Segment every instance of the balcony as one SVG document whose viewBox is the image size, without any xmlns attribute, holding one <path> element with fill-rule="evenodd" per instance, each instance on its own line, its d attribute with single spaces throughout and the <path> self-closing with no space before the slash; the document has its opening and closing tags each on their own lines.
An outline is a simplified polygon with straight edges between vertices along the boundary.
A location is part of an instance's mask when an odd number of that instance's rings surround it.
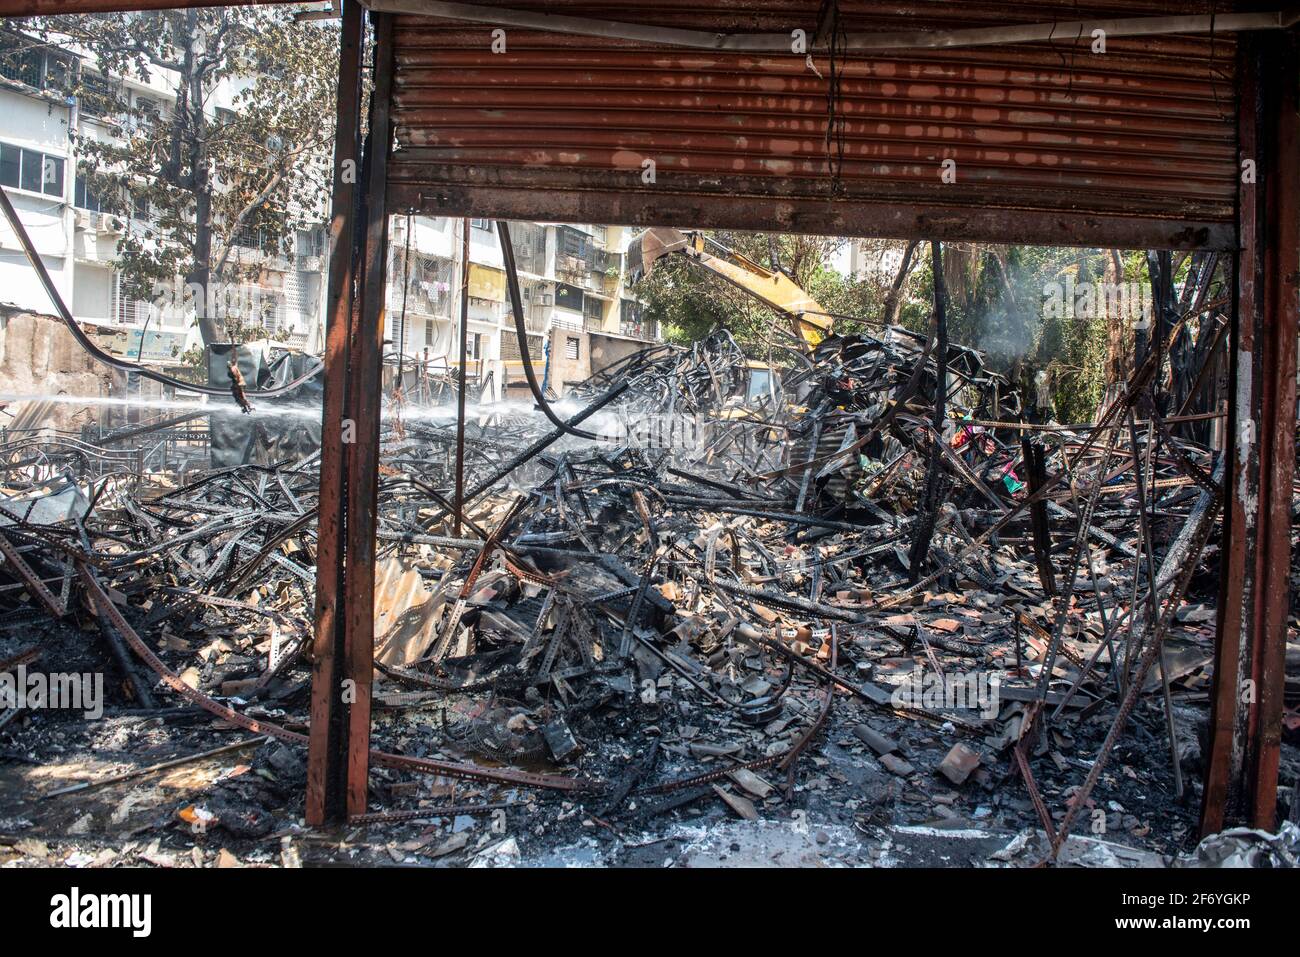
<svg viewBox="0 0 1300 957">
<path fill-rule="evenodd" d="M 658 337 L 657 323 L 653 320 L 640 318 L 636 319 L 623 318 L 620 322 L 620 333 L 625 336 L 643 341 L 656 341 Z"/>
<path fill-rule="evenodd" d="M 399 284 L 390 283 L 387 292 L 386 308 L 390 316 L 400 316 L 404 308 L 408 315 L 430 316 L 438 318 L 449 318 L 450 296 L 446 293 L 431 293 L 413 283 L 409 290 L 404 291 Z"/>
</svg>

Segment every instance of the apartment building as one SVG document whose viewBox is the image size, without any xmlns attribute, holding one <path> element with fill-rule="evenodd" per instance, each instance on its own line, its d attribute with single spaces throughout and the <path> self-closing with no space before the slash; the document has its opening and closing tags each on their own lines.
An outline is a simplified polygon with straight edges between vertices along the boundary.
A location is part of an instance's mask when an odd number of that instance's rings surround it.
<svg viewBox="0 0 1300 957">
<path fill-rule="evenodd" d="M 530 356 L 545 385 L 558 396 L 570 385 L 659 339 L 655 324 L 642 316 L 639 304 L 627 289 L 625 252 L 632 231 L 615 226 L 517 222 L 510 225 Z M 395 217 L 391 227 L 387 320 L 391 350 L 437 370 L 453 371 L 458 361 L 464 219 Z M 467 374 L 493 399 L 521 396 L 527 385 L 509 301 L 500 243 L 494 222 L 469 219 Z"/>
<path fill-rule="evenodd" d="M 112 103 L 125 103 L 148 114 L 167 117 L 174 108 L 176 83 L 168 70 L 153 70 L 148 83 L 97 73 L 94 62 L 69 50 L 45 46 L 12 31 L 0 31 L 0 179 L 60 294 L 80 323 L 97 331 L 104 347 L 126 357 L 165 365 L 201 343 L 190 306 L 161 304 L 168 296 L 139 300 L 127 295 L 115 263 L 120 241 L 150 229 L 152 210 L 138 202 L 127 212 L 110 212 L 88 186 L 72 149 L 75 134 L 102 141 L 118 139 L 135 119 L 116 115 Z M 264 325 L 289 347 L 318 352 L 322 344 L 326 260 L 323 225 L 300 231 L 286 247 L 249 230 L 237 238 L 233 261 L 255 267 L 250 295 L 266 305 Z M 48 314 L 53 308 L 7 223 L 0 222 L 0 303 Z M 206 105 L 213 115 L 233 108 L 240 83 L 235 79 L 222 82 Z M 80 72 L 84 95 L 70 96 L 74 72 Z M 170 302 L 182 303 L 183 296 L 170 296 Z"/>
<path fill-rule="evenodd" d="M 107 104 L 116 101 L 165 117 L 174 109 L 175 83 L 166 70 L 153 71 L 148 83 L 96 73 L 95 64 L 69 50 L 43 46 L 14 32 L 0 32 L 0 179 L 64 301 L 82 324 L 97 331 L 102 346 L 124 357 L 165 365 L 201 343 L 191 307 L 174 305 L 185 300 L 181 286 L 163 299 L 138 300 L 128 296 L 115 264 L 119 242 L 150 227 L 150 209 L 137 204 L 128 213 L 108 211 L 81 174 L 72 146 L 73 135 L 112 140 L 135 120 L 113 115 Z M 514 223 L 512 234 L 533 364 L 553 393 L 659 338 L 654 323 L 644 319 L 625 282 L 626 247 L 632 231 L 617 226 Z M 435 369 L 451 370 L 458 360 L 463 220 L 394 216 L 390 232 L 390 276 L 386 314 L 388 350 Z M 317 353 L 323 348 L 327 259 L 324 222 L 326 197 L 321 197 L 320 224 L 298 232 L 286 246 L 250 228 L 237 237 L 232 263 L 253 268 L 264 302 L 273 306 L 265 325 L 289 347 Z M 493 222 L 469 220 L 469 374 L 493 399 L 519 395 L 526 382 L 508 300 L 500 245 Z M 37 313 L 54 311 L 8 224 L 0 223 L 0 302 Z M 240 81 L 223 81 L 207 104 L 214 116 L 233 108 Z M 68 95 L 78 71 L 85 95 Z"/>
</svg>

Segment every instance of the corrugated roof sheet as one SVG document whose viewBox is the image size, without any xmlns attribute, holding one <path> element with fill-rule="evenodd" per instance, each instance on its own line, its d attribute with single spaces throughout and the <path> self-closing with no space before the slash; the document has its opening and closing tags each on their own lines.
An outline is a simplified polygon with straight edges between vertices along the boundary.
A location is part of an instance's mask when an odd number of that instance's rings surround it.
<svg viewBox="0 0 1300 957">
<path fill-rule="evenodd" d="M 1042 43 L 854 56 L 841 64 L 842 157 L 826 141 L 830 63 L 822 52 L 812 57 L 709 52 L 508 28 L 506 53 L 491 52 L 492 26 L 400 15 L 396 23 L 394 111 L 399 149 L 390 170 L 390 207 L 442 212 L 646 224 L 700 215 L 720 225 L 892 234 L 1025 230 L 1023 238 L 1075 242 L 1144 240 L 1153 245 L 1227 244 L 1237 186 L 1233 37 L 1109 38 L 1105 55 L 1091 53 L 1091 37 Z M 1043 2 L 842 2 L 843 27 L 850 32 L 911 30 L 1209 10 L 1207 5 L 1144 0 L 1135 3 Z M 657 4 L 511 1 L 500 6 L 700 30 L 780 32 L 815 26 L 818 2 L 753 3 L 667 0 Z M 955 160 L 955 183 L 941 180 L 943 161 Z M 643 182 L 644 161 L 654 161 L 655 183 Z"/>
</svg>

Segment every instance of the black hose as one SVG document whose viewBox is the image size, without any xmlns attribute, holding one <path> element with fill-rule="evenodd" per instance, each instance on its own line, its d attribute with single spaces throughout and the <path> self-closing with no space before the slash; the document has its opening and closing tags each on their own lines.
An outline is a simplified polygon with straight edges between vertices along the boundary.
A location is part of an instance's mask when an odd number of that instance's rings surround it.
<svg viewBox="0 0 1300 957">
<path fill-rule="evenodd" d="M 527 335 L 513 250 L 506 222 L 498 220 L 496 224 L 502 253 L 515 328 L 525 375 L 537 406 L 556 427 L 566 433 L 588 440 L 600 441 L 604 437 L 574 427 L 561 420 L 552 409 L 545 398 L 532 365 L 527 340 Z"/>
<path fill-rule="evenodd" d="M 230 396 L 230 388 L 210 386 L 189 382 L 151 369 L 138 363 L 120 359 L 100 349 L 79 327 L 54 285 L 9 199 L 6 191 L 0 186 L 0 206 L 58 314 L 81 347 L 99 362 L 185 391 L 214 396 Z M 295 380 L 274 389 L 245 391 L 246 396 L 273 397 L 290 392 L 314 376 L 323 368 L 323 363 L 318 361 L 316 365 Z"/>
</svg>

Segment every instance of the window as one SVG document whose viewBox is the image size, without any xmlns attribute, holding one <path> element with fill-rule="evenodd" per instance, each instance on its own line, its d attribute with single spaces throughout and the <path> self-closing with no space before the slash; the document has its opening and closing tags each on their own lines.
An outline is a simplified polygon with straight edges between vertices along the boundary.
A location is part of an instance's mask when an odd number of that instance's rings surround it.
<svg viewBox="0 0 1300 957">
<path fill-rule="evenodd" d="M 592 225 L 592 233 L 596 242 L 603 245 L 608 241 L 608 227 L 604 225 Z"/>
<path fill-rule="evenodd" d="M 502 336 L 501 343 L 501 359 L 506 361 L 513 360 L 521 360 L 521 356 L 517 334 L 509 333 Z M 527 343 L 531 359 L 536 363 L 543 352 L 543 341 L 541 336 L 533 335 L 527 335 Z"/>
<path fill-rule="evenodd" d="M 265 227 L 246 224 L 235 231 L 230 244 L 248 249 L 260 251 L 268 255 L 276 255 L 280 250 L 280 238 L 276 232 Z M 137 213 L 137 218 L 146 218 Z M 147 200 L 145 209 L 147 214 Z"/>
<path fill-rule="evenodd" d="M 578 360 L 580 357 L 580 338 L 569 336 L 566 339 L 566 347 L 565 349 L 566 359 L 573 360 Z"/>
<path fill-rule="evenodd" d="M 135 103 L 138 114 L 136 124 L 139 128 L 146 129 L 154 128 L 161 118 L 161 108 L 158 100 L 148 97 L 136 95 Z"/>
<path fill-rule="evenodd" d="M 445 316 L 451 304 L 451 293 L 454 274 L 454 262 L 444 257 L 423 255 L 416 251 L 412 252 L 409 265 L 405 264 L 406 252 L 402 246 L 391 247 L 389 274 L 397 308 L 401 308 L 403 303 L 412 312 Z"/>
<path fill-rule="evenodd" d="M 486 219 L 472 219 L 471 224 L 473 228 L 491 232 L 493 228 L 493 221 Z"/>
<path fill-rule="evenodd" d="M 643 339 L 649 339 L 654 338 L 653 330 L 654 326 L 653 322 L 645 320 L 642 314 L 642 305 L 635 300 L 623 299 L 620 302 L 620 330 L 622 334 L 631 337 Z"/>
<path fill-rule="evenodd" d="M 39 89 L 41 84 L 43 54 L 34 41 L 15 35 L 5 35 L 0 40 L 0 76 Z"/>
<path fill-rule="evenodd" d="M 145 300 L 135 298 L 129 285 L 122 273 L 115 271 L 112 293 L 112 315 L 116 322 L 127 325 L 142 325 L 149 320 L 153 304 Z"/>
<path fill-rule="evenodd" d="M 98 213 L 104 211 L 104 204 L 101 198 L 89 187 L 86 177 L 79 171 L 75 177 L 74 196 L 74 206 L 79 208 Z"/>
<path fill-rule="evenodd" d="M 574 286 L 563 283 L 556 283 L 555 306 L 580 312 L 584 311 L 584 294 L 582 290 Z"/>
<path fill-rule="evenodd" d="M 304 257 L 321 257 L 324 253 L 324 226 L 314 226 L 307 229 L 297 231 L 298 249 L 298 255 Z"/>
<path fill-rule="evenodd" d="M 520 271 L 540 276 L 546 273 L 546 227 L 530 223 L 512 223 L 511 228 L 511 236 L 518 268 Z"/>
<path fill-rule="evenodd" d="M 66 96 L 73 86 L 73 75 L 72 58 L 52 52 L 47 52 L 45 63 L 45 73 L 43 79 L 43 88 Z"/>
<path fill-rule="evenodd" d="M 3 185 L 62 198 L 64 194 L 64 158 L 7 144 L 0 144 L 0 181 Z"/>
<path fill-rule="evenodd" d="M 0 144 L 0 183 L 6 186 L 16 187 L 20 179 L 21 157 L 21 149 L 4 144 Z"/>
<path fill-rule="evenodd" d="M 425 324 L 425 339 L 424 344 L 427 348 L 433 346 L 435 342 L 435 324 L 433 319 L 426 319 Z"/>
<path fill-rule="evenodd" d="M 616 276 L 622 269 L 622 258 L 620 254 L 597 249 L 593 251 L 591 261 L 593 270 L 609 276 Z"/>
<path fill-rule="evenodd" d="M 590 257 L 593 248 L 591 237 L 579 231 L 567 226 L 560 226 L 557 231 L 559 253 L 563 256 L 586 260 Z"/>
<path fill-rule="evenodd" d="M 26 85 L 35 89 L 62 93 L 68 89 L 69 83 L 71 60 L 66 54 L 43 47 L 39 41 L 17 34 L 1 34 L 0 39 L 0 76 Z"/>
<path fill-rule="evenodd" d="M 93 73 L 83 72 L 80 84 L 80 109 L 83 116 L 94 118 L 105 117 L 117 111 L 117 98 L 112 84 L 104 77 Z"/>
</svg>

